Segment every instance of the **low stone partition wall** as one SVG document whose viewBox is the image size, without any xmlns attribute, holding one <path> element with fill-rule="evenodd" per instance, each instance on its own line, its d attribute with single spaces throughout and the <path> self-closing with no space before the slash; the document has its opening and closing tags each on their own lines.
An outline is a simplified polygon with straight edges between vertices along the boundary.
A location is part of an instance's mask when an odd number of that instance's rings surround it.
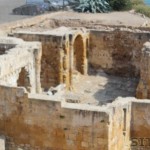
<svg viewBox="0 0 150 150">
<path fill-rule="evenodd" d="M 9 144 L 8 150 L 12 150 L 16 149 L 12 146 L 20 146 L 20 148 L 26 148 L 26 150 L 31 150 L 36 148 L 39 150 L 48 150 L 46 149 L 55 150 L 93 150 L 97 150 L 99 149 L 108 150 L 109 112 L 103 108 L 92 106 L 76 104 L 69 104 L 65 102 L 61 102 L 62 100 L 57 97 L 48 96 L 40 95 L 29 95 L 23 91 L 25 90 L 20 88 L 15 88 L 0 86 L 0 93 L 1 96 L 0 101 L 0 134 L 2 134 L 13 139 L 13 144 Z"/>
<path fill-rule="evenodd" d="M 150 104 L 149 100 L 141 100 L 133 102 L 132 102 L 131 123 L 131 150 L 140 149 L 150 149 L 150 114 L 149 112 L 150 108 Z"/>
<path fill-rule="evenodd" d="M 131 104 L 132 98 L 125 98 L 119 97 L 111 104 L 110 105 L 107 109 L 110 109 L 111 111 L 110 115 L 109 132 L 109 150 L 129 150 L 130 148 L 130 130 L 131 110 Z"/>
<path fill-rule="evenodd" d="M 105 150 L 124 149 L 129 149 L 131 144 L 131 136 L 130 130 L 131 126 L 133 132 L 136 128 L 130 123 L 132 123 L 135 115 L 131 116 L 132 101 L 139 102 L 133 98 L 119 98 L 111 104 L 102 107 L 86 105 L 82 104 L 68 103 L 61 97 L 50 96 L 38 94 L 29 94 L 25 92 L 23 88 L 16 88 L 10 87 L 0 86 L 0 134 L 6 136 L 7 150 L 16 150 L 16 147 L 20 147 L 24 150 L 67 150 L 94 150 L 101 149 Z"/>
<path fill-rule="evenodd" d="M 27 94 L 23 88 L 16 88 L 10 87 L 0 86 L 0 134 L 6 136 L 6 144 L 7 150 L 16 150 L 16 148 L 21 148 L 24 150 L 70 150 L 100 150 L 98 149 L 109 150 L 134 149 L 136 144 L 142 144 L 137 140 L 144 140 L 144 144 L 148 144 L 150 132 L 149 114 L 149 110 L 150 102 L 147 100 L 138 100 L 134 98 L 119 98 L 111 104 L 109 104 L 106 106 L 92 106 L 88 105 L 71 103 L 67 103 L 62 97 L 54 96 L 50 96 L 38 94 Z"/>
</svg>

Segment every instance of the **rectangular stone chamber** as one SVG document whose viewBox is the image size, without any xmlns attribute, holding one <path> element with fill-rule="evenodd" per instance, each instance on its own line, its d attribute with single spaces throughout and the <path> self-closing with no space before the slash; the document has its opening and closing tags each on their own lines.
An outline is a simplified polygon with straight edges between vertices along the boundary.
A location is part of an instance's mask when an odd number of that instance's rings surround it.
<svg viewBox="0 0 150 150">
<path fill-rule="evenodd" d="M 33 32 L 19 31 L 15 33 L 14 32 L 14 36 L 22 39 L 26 41 L 40 41 L 42 44 L 42 51 L 41 72 L 41 85 L 44 91 L 47 91 L 50 87 L 59 85 L 60 84 L 66 84 L 67 89 L 70 89 L 72 85 L 72 77 L 74 66 L 74 56 L 73 51 L 74 47 L 73 46 L 74 38 L 79 34 L 80 34 L 84 37 L 84 41 L 88 35 L 88 34 L 85 33 L 79 30 L 73 30 L 75 29 L 61 27 L 61 28 L 50 30 L 43 32 Z M 87 70 L 86 48 L 86 45 L 84 45 L 83 44 L 83 50 L 85 50 L 84 54 L 82 54 L 83 60 L 79 59 L 80 62 L 79 66 L 83 68 L 80 69 L 83 74 L 86 74 Z M 83 41 L 84 44 L 86 43 Z"/>
</svg>

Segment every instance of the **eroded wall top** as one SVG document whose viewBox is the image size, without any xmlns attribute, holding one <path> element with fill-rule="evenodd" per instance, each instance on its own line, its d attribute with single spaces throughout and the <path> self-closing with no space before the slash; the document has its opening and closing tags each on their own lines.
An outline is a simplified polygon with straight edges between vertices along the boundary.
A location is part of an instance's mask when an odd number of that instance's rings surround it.
<svg viewBox="0 0 150 150">
<path fill-rule="evenodd" d="M 0 84 L 11 86 L 17 86 L 17 81 L 19 77 L 19 73 L 21 72 L 22 68 L 26 68 L 24 69 L 28 72 L 29 80 L 30 78 L 30 83 L 32 88 L 31 91 L 36 91 L 36 81 L 37 77 L 35 70 L 37 69 L 36 65 L 38 61 L 40 62 L 41 52 L 41 44 L 38 42 L 34 42 L 32 43 L 28 42 L 24 42 L 23 40 L 15 38 L 7 37 L 0 37 L 0 52 L 2 52 L 0 56 Z M 40 67 L 40 63 L 39 63 L 38 64 Z M 40 81 L 38 84 L 40 85 Z"/>
</svg>

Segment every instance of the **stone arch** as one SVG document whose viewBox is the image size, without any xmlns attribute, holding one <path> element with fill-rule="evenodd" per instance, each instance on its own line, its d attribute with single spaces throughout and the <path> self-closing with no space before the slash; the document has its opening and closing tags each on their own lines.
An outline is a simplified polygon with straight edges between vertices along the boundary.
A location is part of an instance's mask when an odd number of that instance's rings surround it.
<svg viewBox="0 0 150 150">
<path fill-rule="evenodd" d="M 22 69 L 21 67 L 21 70 L 19 74 L 19 76 L 17 82 L 17 86 L 21 87 L 25 87 L 29 93 L 30 91 L 31 93 L 31 85 L 30 80 L 29 73 L 24 66 Z"/>
<path fill-rule="evenodd" d="M 86 49 L 84 45 L 84 40 L 83 38 L 80 34 L 76 36 L 73 43 L 73 54 L 74 52 L 73 57 L 73 70 L 76 71 L 80 72 L 82 74 L 86 73 L 85 72 L 85 65 L 86 53 Z"/>
</svg>

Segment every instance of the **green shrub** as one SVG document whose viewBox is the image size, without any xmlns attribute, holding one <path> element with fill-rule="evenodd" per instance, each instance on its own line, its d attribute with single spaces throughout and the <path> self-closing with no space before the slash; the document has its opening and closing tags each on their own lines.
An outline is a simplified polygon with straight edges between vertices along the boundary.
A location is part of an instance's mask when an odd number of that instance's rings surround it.
<svg viewBox="0 0 150 150">
<path fill-rule="evenodd" d="M 149 6 L 138 4 L 140 5 L 135 5 L 134 8 L 136 12 L 143 14 L 146 16 L 150 17 L 150 7 Z"/>
<path fill-rule="evenodd" d="M 150 7 L 145 5 L 144 2 L 144 0 L 73 0 L 75 1 L 74 5 L 75 10 L 79 11 L 80 12 L 90 12 L 94 13 L 99 12 L 107 12 L 111 10 L 115 10 L 119 11 L 124 10 L 135 9 L 136 12 L 143 14 L 146 16 L 150 17 Z"/>
<path fill-rule="evenodd" d="M 127 10 L 132 8 L 132 4 L 130 0 L 107 0 L 113 10 L 117 10 L 118 11 L 123 10 Z"/>
<path fill-rule="evenodd" d="M 110 10 L 110 6 L 109 5 L 106 1 L 107 0 L 80 0 L 79 3 L 79 4 L 76 8 L 75 6 L 75 10 L 79 11 L 80 12 L 89 12 L 93 13 L 100 12 L 100 13 L 104 12 L 108 12 Z"/>
</svg>

